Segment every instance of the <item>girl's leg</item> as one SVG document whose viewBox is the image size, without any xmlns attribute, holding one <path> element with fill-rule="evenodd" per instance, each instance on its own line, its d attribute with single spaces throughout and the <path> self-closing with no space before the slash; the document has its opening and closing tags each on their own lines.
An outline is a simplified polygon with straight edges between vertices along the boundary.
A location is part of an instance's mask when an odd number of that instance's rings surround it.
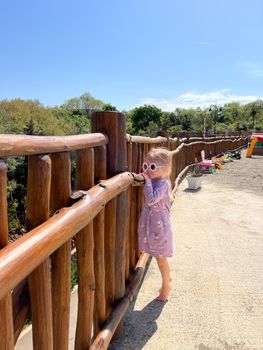
<svg viewBox="0 0 263 350">
<path fill-rule="evenodd" d="M 161 273 L 162 279 L 162 287 L 161 287 L 159 296 L 155 299 L 162 301 L 166 301 L 169 295 L 171 287 L 170 285 L 171 281 L 170 274 L 170 269 L 167 258 L 165 257 L 161 257 L 163 258 L 156 258 L 159 269 Z"/>
</svg>

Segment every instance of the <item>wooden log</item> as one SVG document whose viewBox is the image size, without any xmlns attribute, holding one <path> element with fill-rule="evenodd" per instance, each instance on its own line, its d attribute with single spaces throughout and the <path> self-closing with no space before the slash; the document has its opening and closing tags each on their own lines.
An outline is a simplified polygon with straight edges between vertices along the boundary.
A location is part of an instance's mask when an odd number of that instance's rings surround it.
<svg viewBox="0 0 263 350">
<path fill-rule="evenodd" d="M 115 292 L 114 297 L 115 301 L 121 299 L 125 292 L 125 275 L 126 253 L 126 241 L 129 233 L 128 232 L 129 223 L 128 220 L 128 195 L 127 191 L 123 191 L 117 198 L 116 219 L 116 228 L 115 251 Z"/>
<path fill-rule="evenodd" d="M 102 146 L 107 144 L 108 140 L 106 136 L 100 133 L 91 133 L 93 134 L 88 134 L 68 136 L 38 136 L 20 135 L 16 135 L 0 134 L 0 157 L 17 156 L 25 155 L 42 154 L 62 152 L 83 149 L 90 147 Z"/>
<path fill-rule="evenodd" d="M 106 293 L 107 303 L 110 302 L 107 306 L 107 313 L 111 307 L 112 289 L 114 285 L 114 299 L 116 300 L 123 296 L 125 289 L 125 259 L 126 246 L 125 241 L 127 233 L 127 192 L 123 192 L 120 196 L 116 198 L 116 218 L 112 217 L 108 218 L 108 215 L 114 215 L 115 203 L 108 205 L 105 211 L 106 218 L 105 235 L 105 241 L 107 238 L 110 245 L 114 239 L 115 249 L 112 245 L 105 251 L 109 250 L 108 254 L 105 256 L 106 266 L 109 264 L 113 264 L 113 266 L 109 267 L 111 275 L 107 276 Z M 111 112 L 94 112 L 91 118 L 92 132 L 101 132 L 107 135 L 109 139 L 109 142 L 107 146 L 107 178 L 124 171 L 127 169 L 126 136 L 125 116 L 123 113 Z M 116 232 L 112 231 L 116 227 Z M 110 234 L 115 237 L 109 237 Z M 110 221 L 108 225 L 106 221 Z"/>
<path fill-rule="evenodd" d="M 136 267 L 134 275 L 132 280 L 126 289 L 124 297 L 120 299 L 115 308 L 108 321 L 103 329 L 98 335 L 91 346 L 90 346 L 89 350 L 105 350 L 107 349 L 112 338 L 119 324 L 132 301 L 136 291 L 139 286 L 144 275 L 145 267 L 149 257 L 149 255 L 145 253 L 141 255 Z"/>
<path fill-rule="evenodd" d="M 184 178 L 186 176 L 187 172 L 192 165 L 189 165 L 185 167 L 179 174 L 176 178 L 175 183 L 173 185 L 172 196 L 174 197 L 177 190 L 179 186 L 179 185 Z"/>
<path fill-rule="evenodd" d="M 129 239 L 130 243 L 130 267 L 131 271 L 133 271 L 136 265 L 136 245 L 137 239 L 136 241 L 137 235 L 137 199 L 138 189 L 133 187 L 131 189 L 131 193 L 130 214 L 130 227 L 129 229 L 130 235 Z M 138 148 L 138 144 L 133 142 L 132 147 L 132 171 L 136 173 L 137 173 L 137 168 Z"/>
<path fill-rule="evenodd" d="M 52 293 L 53 315 L 53 342 L 54 350 L 67 350 L 69 342 L 69 330 L 70 308 L 71 282 L 71 241 L 69 240 L 56 251 L 52 256 Z M 50 206 L 52 215 L 58 210 L 68 205 L 71 193 L 71 164 L 69 152 L 64 152 L 62 153 L 56 153 L 51 155 L 52 168 L 51 185 L 51 201 Z"/>
<path fill-rule="evenodd" d="M 130 231 L 130 224 L 131 204 L 131 196 L 132 188 L 131 186 L 128 190 L 128 214 L 127 212 L 128 217 L 127 219 L 129 224 L 128 235 L 126 241 L 126 257 L 125 274 L 125 278 L 126 282 L 129 278 L 130 276 L 130 236 L 131 238 Z M 127 144 L 127 165 L 128 171 L 132 172 L 132 144 L 133 143 L 129 142 Z"/>
<path fill-rule="evenodd" d="M 123 135 L 123 129 L 125 126 L 125 117 L 123 113 L 111 112 L 94 112 L 91 116 L 91 127 L 93 133 L 99 131 L 108 136 L 109 141 L 107 145 L 107 179 L 123 171 L 123 161 L 126 157 L 126 135 L 127 134 Z M 125 144 L 124 149 L 122 149 L 118 146 Z M 121 131 L 121 135 L 118 135 L 120 131 Z M 122 125 L 124 122 L 124 127 Z"/>
<path fill-rule="evenodd" d="M 138 193 L 137 194 L 137 200 L 136 207 L 137 211 L 136 216 L 136 237 L 135 235 L 136 243 L 136 254 L 135 252 L 136 261 L 139 259 L 140 255 L 140 253 L 138 247 L 138 224 L 139 220 L 143 207 L 144 199 L 144 195 L 142 187 L 141 186 L 137 188 Z M 138 150 L 137 169 L 137 173 L 143 172 L 142 171 L 142 164 L 144 160 L 143 155 L 143 150 L 144 152 L 143 145 L 144 144 L 138 144 Z"/>
<path fill-rule="evenodd" d="M 1 334 L 0 343 L 0 348 L 4 350 L 13 350 L 14 348 L 14 329 L 13 325 L 12 308 L 12 299 L 10 291 L 1 301 L 0 299 L 0 317 L 1 315 L 0 324 L 0 336 Z"/>
<path fill-rule="evenodd" d="M 30 302 L 29 295 L 29 288 L 27 279 L 25 279 L 13 290 L 12 295 L 13 310 L 14 328 L 14 336 L 15 344 L 24 326 L 25 322 L 29 315 L 29 306 Z"/>
<path fill-rule="evenodd" d="M 115 249 L 115 266 L 114 299 L 115 303 L 123 297 L 125 292 L 125 283 L 126 279 L 125 277 L 126 255 L 126 243 L 128 238 L 129 232 L 128 209 L 128 192 L 124 190 L 116 199 L 116 226 Z M 118 145 L 117 162 L 116 173 L 123 172 L 127 170 L 127 157 L 126 138 L 126 134 L 125 115 L 119 113 L 117 122 L 118 124 L 118 130 L 117 141 Z M 117 338 L 122 335 L 123 329 L 123 320 L 121 320 L 115 333 L 115 337 Z"/>
<path fill-rule="evenodd" d="M 172 188 L 173 189 L 176 176 L 176 155 L 172 156 L 171 155 L 172 161 L 171 174 L 170 176 Z"/>
<path fill-rule="evenodd" d="M 51 254 L 72 237 L 83 228 L 88 225 L 106 204 L 133 183 L 133 176 L 129 173 L 122 173 L 108 180 L 103 181 L 103 183 L 94 187 L 85 193 L 84 197 L 70 207 L 64 209 L 41 225 L 17 240 L 0 250 L 0 300 L 32 271 Z"/>
<path fill-rule="evenodd" d="M 106 319 L 106 306 L 105 283 L 105 253 L 104 238 L 105 212 L 103 208 L 95 218 L 93 222 L 94 236 L 94 262 L 95 270 L 94 268 L 95 284 L 95 300 L 94 325 L 94 334 L 96 335 L 101 328 Z M 106 178 L 106 146 L 94 148 L 94 162 L 95 160 L 94 173 L 95 179 L 101 180 Z"/>
<path fill-rule="evenodd" d="M 32 320 L 33 342 L 34 350 L 53 350 L 53 344 L 52 311 L 51 280 L 50 267 L 50 259 L 46 258 L 29 276 L 29 284 L 31 307 Z M 43 155 L 45 156 L 28 156 L 28 174 L 27 197 L 27 226 L 29 230 L 49 219 L 50 201 L 51 173 L 51 161 L 49 156 Z M 20 260 L 20 264 L 24 263 Z"/>
<path fill-rule="evenodd" d="M 12 305 L 12 301 L 11 292 L 8 292 L 0 301 L 0 349 L 6 350 L 10 350 L 14 348 L 14 329 L 13 324 Z M 8 244 L 8 225 L 7 202 L 7 167 L 6 163 L 2 160 L 0 160 L 0 223 L 0 250 Z"/>
<path fill-rule="evenodd" d="M 156 144 L 155 147 L 158 147 L 162 142 L 166 142 L 167 141 L 166 137 L 163 137 L 159 136 L 154 138 L 142 136 L 137 136 L 127 135 L 126 139 L 127 139 L 128 142 L 136 143 L 140 144 L 141 143 L 146 144 L 144 143 Z"/>
<path fill-rule="evenodd" d="M 115 278 L 115 245 L 116 223 L 116 199 L 112 199 L 106 206 L 105 209 L 105 279 L 106 277 L 105 283 L 106 305 L 106 318 L 108 318 L 113 309 L 114 303 L 114 296 L 115 284 L 114 286 Z"/>
<path fill-rule="evenodd" d="M 95 280 L 94 275 L 94 248 L 93 221 L 76 235 L 77 268 L 78 270 L 78 310 L 75 341 L 75 350 L 85 350 L 89 345 L 91 340 L 94 305 Z M 77 188 L 83 190 L 88 190 L 94 186 L 94 151 L 93 148 L 90 149 L 81 150 L 77 152 Z"/>
<path fill-rule="evenodd" d="M 125 292 L 125 275 L 126 253 L 126 242 L 128 234 L 128 192 L 124 190 L 116 199 L 116 227 L 115 250 L 115 289 L 114 297 L 116 301 L 123 297 Z M 125 114 L 119 113 L 117 117 L 116 122 L 118 130 L 116 142 L 118 146 L 118 151 L 116 155 L 116 164 L 115 173 L 123 172 L 127 170 L 127 148 L 126 135 Z"/>
</svg>

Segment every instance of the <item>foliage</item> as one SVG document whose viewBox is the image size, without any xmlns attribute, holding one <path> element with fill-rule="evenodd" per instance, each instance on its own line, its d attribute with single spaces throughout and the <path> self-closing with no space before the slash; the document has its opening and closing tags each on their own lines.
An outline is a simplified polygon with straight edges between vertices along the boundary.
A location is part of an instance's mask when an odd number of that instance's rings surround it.
<svg viewBox="0 0 263 350">
<path fill-rule="evenodd" d="M 137 107 L 131 111 L 131 115 L 130 115 L 133 127 L 133 132 L 141 135 L 145 134 L 145 129 L 149 126 L 150 122 L 152 122 L 159 126 L 161 125 L 162 110 L 154 106 L 150 105 L 143 105 L 145 106 Z"/>
<path fill-rule="evenodd" d="M 88 93 L 83 93 L 80 97 L 76 97 L 71 99 L 67 101 L 62 105 L 58 107 L 54 108 L 53 112 L 57 118 L 61 127 L 65 132 L 66 135 L 73 134 L 78 134 L 89 133 L 91 130 L 90 121 L 89 117 L 92 111 L 101 110 L 105 104 L 100 100 L 94 98 Z"/>
<path fill-rule="evenodd" d="M 157 124 L 151 121 L 150 121 L 146 129 L 145 130 L 145 134 L 150 137 L 156 137 L 158 133 L 159 129 L 159 128 Z"/>
<path fill-rule="evenodd" d="M 39 101 L 17 99 L 0 101 L 0 133 L 9 133 L 33 135 L 65 135 L 86 133 L 90 132 L 90 126 L 89 113 L 94 110 L 101 109 L 104 104 L 103 102 L 94 98 L 89 94 L 83 94 L 82 96 L 67 101 L 64 105 L 51 108 L 44 107 Z M 20 234 L 25 231 L 26 193 L 27 161 L 27 157 L 10 157 L 8 160 L 8 178 L 7 189 L 8 211 L 9 233 Z M 75 164 L 73 159 L 72 172 L 75 173 Z"/>
<path fill-rule="evenodd" d="M 66 101 L 62 106 L 63 107 L 67 110 L 71 112 L 75 111 L 82 115 L 89 116 L 89 115 L 92 111 L 101 110 L 104 104 L 101 100 L 95 99 L 92 95 L 88 93 L 83 93 L 80 97 L 76 97 Z"/>
<path fill-rule="evenodd" d="M 77 263 L 74 261 L 72 261 L 71 264 L 71 288 L 72 290 L 74 286 L 78 284 L 78 280 L 77 267 Z"/>
<path fill-rule="evenodd" d="M 127 133 L 155 137 L 159 130 L 170 131 L 172 135 L 181 132 L 190 133 L 194 132 L 202 134 L 205 128 L 206 135 L 239 133 L 263 130 L 263 100 L 257 100 L 244 105 L 234 101 L 221 106 L 214 104 L 205 109 L 197 108 L 178 108 L 170 112 L 165 112 L 153 105 L 144 105 L 125 112 Z M 18 98 L 11 100 L 0 100 L 0 133 L 9 133 L 33 135 L 68 135 L 89 133 L 91 129 L 90 122 L 90 113 L 95 110 L 110 111 L 118 111 L 115 106 L 95 98 L 90 93 L 85 93 L 80 96 L 70 99 L 60 106 L 50 107 L 45 107 L 37 100 L 23 100 Z M 25 231 L 25 216 L 27 165 L 27 157 L 8 158 L 8 181 L 7 188 L 9 228 L 10 232 Z M 76 155 L 71 151 L 72 169 L 72 187 L 75 187 Z"/>
<path fill-rule="evenodd" d="M 116 111 L 116 112 L 118 111 L 117 108 L 109 103 L 105 104 L 102 106 L 102 111 Z"/>
<path fill-rule="evenodd" d="M 8 178 L 7 189 L 8 211 L 8 217 L 9 231 L 14 233 L 18 230 L 20 233 L 25 227 L 25 211 L 26 189 L 26 180 L 27 162 L 25 157 L 17 157 L 13 158 L 8 158 Z"/>
<path fill-rule="evenodd" d="M 63 106 L 57 108 L 53 111 L 57 118 L 61 127 L 66 135 L 73 135 L 86 133 L 90 133 L 91 129 L 89 116 L 84 114 L 83 115 L 81 110 L 68 110 Z"/>
<path fill-rule="evenodd" d="M 193 164 L 195 165 L 191 166 L 188 172 L 189 175 L 193 177 L 199 177 L 203 175 L 203 169 L 201 165 L 199 164 Z"/>
<path fill-rule="evenodd" d="M 9 100 L 11 101 L 4 100 L 0 101 L 0 117 L 1 133 L 10 133 L 21 134 L 25 133 L 25 130 L 30 130 L 30 134 L 39 135 L 62 135 L 64 131 L 59 128 L 58 122 L 50 109 L 44 107 L 39 101 L 35 100 L 36 101 L 29 100 L 27 101 L 19 99 Z"/>
</svg>

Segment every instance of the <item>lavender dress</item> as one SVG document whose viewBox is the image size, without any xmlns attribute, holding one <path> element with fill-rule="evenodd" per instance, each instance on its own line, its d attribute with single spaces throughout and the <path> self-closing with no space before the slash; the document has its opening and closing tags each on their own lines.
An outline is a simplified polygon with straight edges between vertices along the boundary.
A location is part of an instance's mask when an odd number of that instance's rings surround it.
<svg viewBox="0 0 263 350">
<path fill-rule="evenodd" d="M 170 257 L 173 255 L 172 236 L 172 228 L 170 214 L 171 201 L 169 196 L 170 188 L 170 182 L 166 179 L 147 179 L 144 188 L 145 204 L 140 218 L 138 230 L 139 246 L 140 252 L 145 252 L 155 257 Z"/>
</svg>

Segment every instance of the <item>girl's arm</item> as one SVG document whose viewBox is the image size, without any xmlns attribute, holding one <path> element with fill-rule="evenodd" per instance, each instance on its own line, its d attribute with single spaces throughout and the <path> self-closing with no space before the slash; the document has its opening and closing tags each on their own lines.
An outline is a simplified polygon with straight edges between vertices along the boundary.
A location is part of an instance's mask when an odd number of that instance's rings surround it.
<svg viewBox="0 0 263 350">
<path fill-rule="evenodd" d="M 145 202 L 150 206 L 154 205 L 155 204 L 159 201 L 166 196 L 167 196 L 167 192 L 169 187 L 168 181 L 162 181 L 160 185 L 154 190 L 153 189 L 152 183 L 151 180 L 146 178 L 145 181 L 144 193 L 145 197 Z"/>
</svg>

